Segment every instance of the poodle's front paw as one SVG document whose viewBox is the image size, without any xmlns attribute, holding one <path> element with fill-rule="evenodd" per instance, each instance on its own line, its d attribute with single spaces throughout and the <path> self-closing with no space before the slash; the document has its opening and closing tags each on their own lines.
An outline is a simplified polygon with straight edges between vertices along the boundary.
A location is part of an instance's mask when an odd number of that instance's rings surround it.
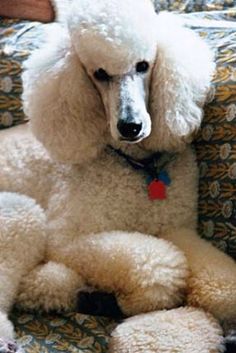
<svg viewBox="0 0 236 353">
<path fill-rule="evenodd" d="M 11 340 L 3 339 L 0 338 L 0 353 L 23 353 L 23 350 L 18 346 L 16 342 Z"/>
<path fill-rule="evenodd" d="M 236 351 L 236 330 L 233 330 L 229 332 L 225 338 L 225 353 L 235 353 Z"/>
<path fill-rule="evenodd" d="M 185 308 L 187 307 L 164 311 L 154 312 L 133 317 L 125 321 L 121 324 L 117 326 L 113 332 L 109 345 L 109 353 L 189 353 L 219 353 L 223 352 L 223 340 L 221 328 L 214 318 L 200 310 L 193 308 Z"/>
<path fill-rule="evenodd" d="M 116 297 L 110 293 L 99 291 L 80 291 L 78 295 L 77 307 L 77 311 L 81 313 L 90 315 L 110 317 L 111 318 L 118 319 L 124 317 L 121 310 L 117 303 Z"/>
</svg>

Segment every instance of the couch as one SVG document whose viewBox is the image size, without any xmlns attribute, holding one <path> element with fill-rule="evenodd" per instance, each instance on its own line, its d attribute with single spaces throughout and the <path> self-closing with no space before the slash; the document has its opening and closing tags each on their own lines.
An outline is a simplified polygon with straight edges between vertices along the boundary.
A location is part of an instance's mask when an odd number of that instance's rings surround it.
<svg viewBox="0 0 236 353">
<path fill-rule="evenodd" d="M 217 67 L 205 109 L 205 114 L 201 130 L 196 137 L 194 144 L 196 149 L 200 171 L 199 190 L 199 234 L 236 259 L 236 53 L 236 1 L 230 0 L 199 0 L 195 1 L 175 0 L 153 0 L 157 11 L 166 10 L 179 12 L 188 22 L 190 26 L 209 42 L 215 52 Z M 107 318 L 88 316 L 77 313 L 22 313 L 15 307 L 10 317 L 15 324 L 18 339 L 27 353 L 46 352 L 106 352 L 109 334 L 116 323 Z M 51 26 L 51 24 L 44 25 L 38 22 L 7 19 L 2 18 L 0 24 L 0 140 L 10 136 L 26 135 L 31 133 L 28 126 L 27 119 L 22 110 L 21 95 L 22 90 L 21 79 L 22 63 L 27 58 L 31 51 L 43 41 L 44 26 Z"/>
</svg>

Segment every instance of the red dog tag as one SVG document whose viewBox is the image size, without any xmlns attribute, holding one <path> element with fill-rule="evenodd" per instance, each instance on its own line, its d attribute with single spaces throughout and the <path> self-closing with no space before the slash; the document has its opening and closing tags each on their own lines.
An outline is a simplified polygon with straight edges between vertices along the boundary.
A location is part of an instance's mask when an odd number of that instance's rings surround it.
<svg viewBox="0 0 236 353">
<path fill-rule="evenodd" d="M 150 200 L 158 200 L 156 199 L 162 200 L 166 199 L 166 185 L 162 181 L 154 179 L 148 186 L 148 192 Z"/>
</svg>

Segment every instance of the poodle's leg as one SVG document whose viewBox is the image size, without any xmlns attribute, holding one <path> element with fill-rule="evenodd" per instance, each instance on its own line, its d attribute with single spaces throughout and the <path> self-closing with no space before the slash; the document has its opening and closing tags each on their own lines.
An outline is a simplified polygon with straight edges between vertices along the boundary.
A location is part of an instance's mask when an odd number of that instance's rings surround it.
<svg viewBox="0 0 236 353">
<path fill-rule="evenodd" d="M 7 320 L 7 314 L 11 308 L 15 299 L 21 278 L 36 265 L 43 260 L 45 248 L 45 217 L 41 208 L 31 199 L 25 196 L 9 193 L 0 193 L 0 287 L 0 337 L 8 339 L 14 336 L 12 324 Z M 2 345 L 0 342 L 0 349 L 2 349 Z"/>
<path fill-rule="evenodd" d="M 223 352 L 223 344 L 222 330 L 214 318 L 210 315 L 198 309 L 189 307 L 187 308 L 180 308 L 167 311 L 163 311 L 144 314 L 128 319 L 116 327 L 112 334 L 110 341 L 109 348 L 110 353 L 190 353 L 218 353 Z"/>
<path fill-rule="evenodd" d="M 75 241 L 62 250 L 60 254 L 55 254 L 55 256 L 60 256 L 61 261 L 80 273 L 90 286 L 102 291 L 115 294 L 119 305 L 125 315 L 131 315 L 143 312 L 151 311 L 156 309 L 171 308 L 182 302 L 188 272 L 185 258 L 181 252 L 169 242 L 150 236 L 138 233 L 116 232 L 110 232 L 93 235 L 81 236 Z"/>
<path fill-rule="evenodd" d="M 171 241 L 184 251 L 189 263 L 191 274 L 189 281 L 188 298 L 189 305 L 199 306 L 210 312 L 223 323 L 232 329 L 233 322 L 235 324 L 234 331 L 236 328 L 236 262 L 228 256 L 216 248 L 208 242 L 200 238 L 196 232 L 188 229 L 184 229 L 171 232 L 162 237 Z"/>
<path fill-rule="evenodd" d="M 64 310 L 76 310 L 78 291 L 84 289 L 85 287 L 83 280 L 76 272 L 62 264 L 53 262 L 49 262 L 39 266 L 34 269 L 26 276 L 22 280 L 17 298 L 17 305 L 28 310 L 42 310 L 46 311 L 55 310 L 59 311 Z"/>
</svg>

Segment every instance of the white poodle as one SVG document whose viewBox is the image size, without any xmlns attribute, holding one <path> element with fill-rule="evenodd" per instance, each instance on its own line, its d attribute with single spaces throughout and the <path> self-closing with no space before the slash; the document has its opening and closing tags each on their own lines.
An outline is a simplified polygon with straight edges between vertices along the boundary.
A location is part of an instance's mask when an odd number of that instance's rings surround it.
<svg viewBox="0 0 236 353">
<path fill-rule="evenodd" d="M 236 265 L 234 261 L 202 239 L 196 233 L 197 211 L 197 170 L 194 153 L 188 144 L 201 123 L 202 108 L 214 68 L 212 56 L 204 42 L 191 31 L 183 27 L 176 18 L 168 14 L 156 14 L 149 0 L 72 0 L 70 6 L 64 9 L 65 1 L 56 0 L 60 22 L 51 31 L 43 48 L 35 52 L 29 60 L 24 75 L 24 104 L 34 133 L 43 146 L 33 138 L 3 141 L 0 148 L 0 200 L 0 246 L 1 251 L 0 272 L 0 336 L 6 340 L 13 338 L 13 328 L 6 316 L 14 302 L 26 309 L 75 309 L 78 300 L 82 311 L 87 287 L 114 294 L 119 309 L 127 316 L 138 315 L 116 326 L 110 342 L 110 352 L 129 353 L 143 352 L 214 353 L 222 351 L 222 332 L 218 322 L 228 325 L 236 320 Z M 183 303 L 187 299 L 187 307 L 175 308 Z"/>
</svg>

